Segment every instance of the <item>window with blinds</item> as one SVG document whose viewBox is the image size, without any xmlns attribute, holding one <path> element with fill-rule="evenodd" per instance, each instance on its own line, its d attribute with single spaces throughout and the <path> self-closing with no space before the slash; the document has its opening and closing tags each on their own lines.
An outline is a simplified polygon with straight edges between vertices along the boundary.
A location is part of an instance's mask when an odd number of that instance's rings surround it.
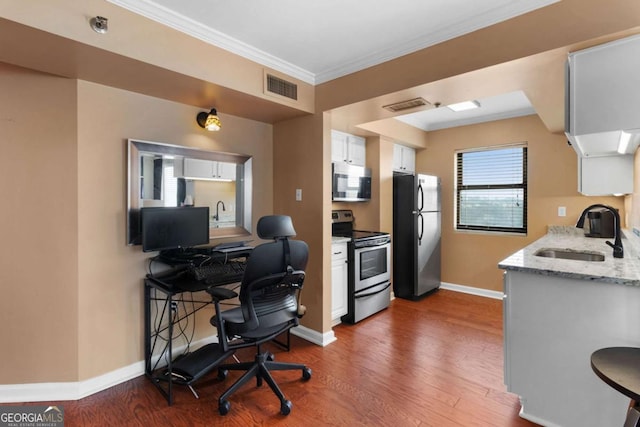
<svg viewBox="0 0 640 427">
<path fill-rule="evenodd" d="M 456 228 L 462 230 L 476 230 L 500 232 L 527 233 L 527 147 L 523 145 L 513 146 L 461 152 L 456 153 Z"/>
</svg>

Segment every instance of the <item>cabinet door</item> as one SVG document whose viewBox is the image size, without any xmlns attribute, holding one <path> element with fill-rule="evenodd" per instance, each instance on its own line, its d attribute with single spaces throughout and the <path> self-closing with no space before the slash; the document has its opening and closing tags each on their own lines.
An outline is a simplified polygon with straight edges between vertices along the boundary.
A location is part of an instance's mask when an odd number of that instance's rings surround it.
<svg viewBox="0 0 640 427">
<path fill-rule="evenodd" d="M 347 289 L 348 273 L 347 254 L 346 256 L 347 247 L 346 243 L 332 244 L 332 268 L 331 297 L 332 301 L 331 310 L 331 318 L 333 322 L 339 321 L 340 317 L 348 313 L 347 300 Z"/>
<path fill-rule="evenodd" d="M 394 144 L 393 149 L 393 170 L 396 171 L 402 171 L 402 148 L 404 147 L 398 144 Z"/>
<path fill-rule="evenodd" d="M 585 195 L 591 196 L 621 194 L 631 194 L 634 190 L 634 155 L 619 156 L 587 157 L 578 157 L 578 191 Z"/>
<path fill-rule="evenodd" d="M 356 136 L 349 135 L 347 138 L 347 143 L 348 163 L 354 165 L 361 166 L 365 166 L 366 160 L 366 143 L 364 138 Z"/>
<path fill-rule="evenodd" d="M 184 176 L 190 178 L 206 178 L 211 179 L 214 175 L 214 162 L 207 160 L 195 159 L 189 158 L 185 158 L 184 161 L 184 169 L 183 167 Z"/>
<path fill-rule="evenodd" d="M 236 163 L 221 162 L 217 162 L 217 178 L 235 181 L 236 179 Z"/>
<path fill-rule="evenodd" d="M 407 173 L 415 173 L 415 150 L 411 148 L 398 144 L 394 144 L 393 159 L 393 170 L 395 171 Z"/>
<path fill-rule="evenodd" d="M 347 135 L 341 132 L 336 131 L 332 130 L 332 153 L 331 157 L 333 162 L 348 162 L 347 145 Z"/>
<path fill-rule="evenodd" d="M 414 149 L 407 147 L 403 147 L 402 154 L 402 166 L 405 171 L 411 173 L 415 173 L 415 158 L 416 154 Z"/>
<path fill-rule="evenodd" d="M 578 135 L 640 128 L 640 122 L 637 112 L 640 108 L 640 56 L 638 52 L 640 48 L 640 36 L 636 35 L 576 52 L 569 56 L 569 96 L 566 97 L 569 104 L 569 126 L 571 133 Z"/>
</svg>

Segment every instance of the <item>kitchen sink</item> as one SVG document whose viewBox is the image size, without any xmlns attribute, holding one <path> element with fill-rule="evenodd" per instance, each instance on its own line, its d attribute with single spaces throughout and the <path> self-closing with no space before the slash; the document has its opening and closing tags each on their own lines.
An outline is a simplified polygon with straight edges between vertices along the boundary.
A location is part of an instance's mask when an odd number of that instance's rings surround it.
<svg viewBox="0 0 640 427">
<path fill-rule="evenodd" d="M 564 259 L 597 262 L 602 262 L 605 258 L 604 254 L 593 251 L 584 251 L 568 249 L 545 248 L 539 250 L 534 253 L 535 256 Z"/>
</svg>

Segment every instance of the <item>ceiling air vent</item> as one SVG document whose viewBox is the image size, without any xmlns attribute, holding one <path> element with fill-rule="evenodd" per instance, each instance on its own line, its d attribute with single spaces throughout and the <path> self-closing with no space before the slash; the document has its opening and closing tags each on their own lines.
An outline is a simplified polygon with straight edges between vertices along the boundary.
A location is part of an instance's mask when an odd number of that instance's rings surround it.
<svg viewBox="0 0 640 427">
<path fill-rule="evenodd" d="M 297 85 L 282 79 L 269 74 L 267 74 L 266 77 L 267 87 L 267 91 L 271 93 L 286 97 L 293 100 L 297 100 Z"/>
<path fill-rule="evenodd" d="M 431 105 L 428 101 L 420 97 L 387 105 L 382 107 L 387 110 L 393 112 L 397 112 L 406 110 L 422 106 Z"/>
</svg>

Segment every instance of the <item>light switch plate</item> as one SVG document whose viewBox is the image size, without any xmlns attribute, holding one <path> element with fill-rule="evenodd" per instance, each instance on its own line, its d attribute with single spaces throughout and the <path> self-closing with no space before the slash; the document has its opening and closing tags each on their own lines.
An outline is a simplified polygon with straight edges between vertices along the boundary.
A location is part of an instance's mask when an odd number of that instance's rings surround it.
<svg viewBox="0 0 640 427">
<path fill-rule="evenodd" d="M 562 206 L 561 206 L 559 207 L 558 208 L 558 216 L 561 217 L 566 217 L 566 207 Z"/>
<path fill-rule="evenodd" d="M 301 201 L 302 199 L 302 189 L 296 189 L 295 196 L 295 200 L 297 201 Z"/>
</svg>

